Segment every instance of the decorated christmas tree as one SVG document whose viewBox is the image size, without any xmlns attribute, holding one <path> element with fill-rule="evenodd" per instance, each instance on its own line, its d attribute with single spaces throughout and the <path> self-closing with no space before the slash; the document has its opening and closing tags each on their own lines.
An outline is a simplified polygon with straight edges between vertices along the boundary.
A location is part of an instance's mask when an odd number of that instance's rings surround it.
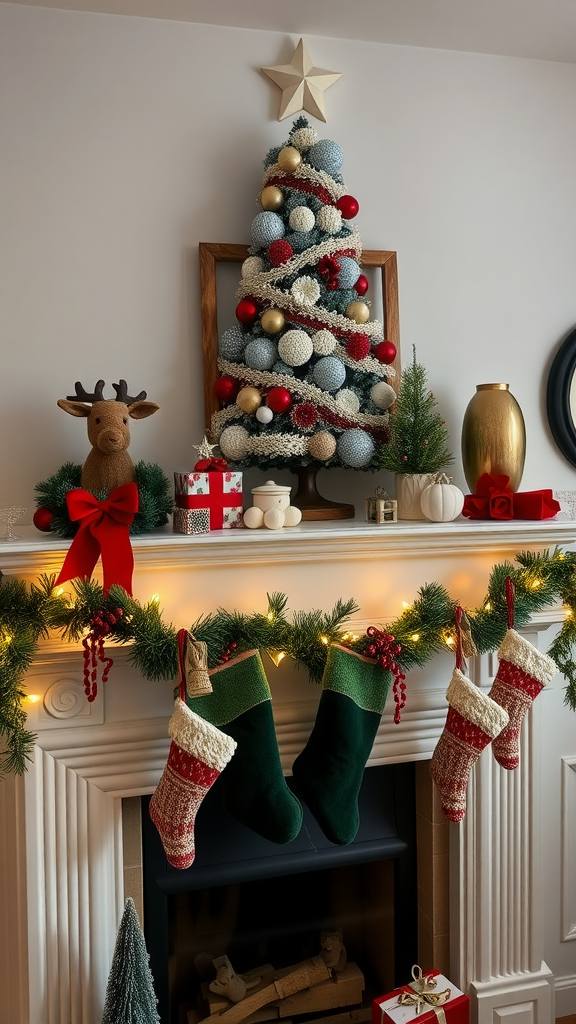
<svg viewBox="0 0 576 1024">
<path fill-rule="evenodd" d="M 123 915 L 118 932 L 107 987 L 102 1024 L 159 1024 L 160 1020 L 147 951 L 133 900 L 129 897 L 126 901 Z"/>
<path fill-rule="evenodd" d="M 319 467 L 378 468 L 377 450 L 387 439 L 388 410 L 396 396 L 388 380 L 396 352 L 394 345 L 384 339 L 382 323 L 372 319 L 366 294 L 370 283 L 361 271 L 362 246 L 359 233 L 350 223 L 358 213 L 358 202 L 347 193 L 340 173 L 344 155 L 336 142 L 322 138 L 303 116 L 296 120 L 285 144 L 267 153 L 259 210 L 252 222 L 252 241 L 237 292 L 236 324 L 221 334 L 216 391 L 223 408 L 212 417 L 212 432 L 225 458 L 242 467 L 277 468 Z"/>
</svg>

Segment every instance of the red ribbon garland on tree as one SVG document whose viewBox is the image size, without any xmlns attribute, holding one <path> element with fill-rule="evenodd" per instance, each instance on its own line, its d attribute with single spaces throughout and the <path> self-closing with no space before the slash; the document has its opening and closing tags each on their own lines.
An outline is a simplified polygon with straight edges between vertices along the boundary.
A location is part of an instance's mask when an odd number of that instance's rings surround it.
<svg viewBox="0 0 576 1024">
<path fill-rule="evenodd" d="M 123 613 L 122 608 L 117 608 L 112 612 L 104 610 L 96 612 L 90 621 L 90 631 L 82 641 L 82 645 L 84 649 L 83 662 L 83 673 L 84 687 L 88 702 L 93 702 L 97 695 L 97 666 L 99 661 L 105 665 L 101 682 L 106 683 L 113 663 L 113 659 L 104 655 L 104 640 Z"/>
<path fill-rule="evenodd" d="M 371 639 L 371 643 L 367 646 L 365 653 L 368 657 L 375 658 L 383 669 L 391 672 L 394 678 L 393 691 L 395 706 L 394 723 L 399 725 L 401 712 L 406 703 L 406 691 L 405 676 L 396 660 L 402 650 L 401 645 L 397 643 L 394 636 L 379 630 L 373 626 L 367 628 L 367 636 Z"/>
</svg>

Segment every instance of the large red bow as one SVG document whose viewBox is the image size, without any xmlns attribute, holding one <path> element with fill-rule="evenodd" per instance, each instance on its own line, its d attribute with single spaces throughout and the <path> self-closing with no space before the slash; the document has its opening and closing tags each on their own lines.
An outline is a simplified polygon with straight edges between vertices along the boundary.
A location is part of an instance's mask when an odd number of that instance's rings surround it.
<svg viewBox="0 0 576 1024">
<path fill-rule="evenodd" d="M 210 457 L 212 458 L 207 458 L 197 461 L 194 467 L 194 471 L 201 472 L 225 472 L 228 468 L 227 462 L 223 458 Z"/>
<path fill-rule="evenodd" d="M 514 519 L 541 520 L 553 517 L 560 511 L 560 505 L 553 496 L 551 489 L 544 489 L 536 491 L 514 493 L 510 486 L 509 477 L 505 475 L 484 473 L 478 480 L 475 495 L 466 495 L 462 512 L 464 516 L 473 519 L 486 519 L 509 520 Z"/>
<path fill-rule="evenodd" d="M 69 517 L 74 522 L 79 521 L 79 529 L 67 554 L 56 584 L 78 577 L 90 577 L 100 554 L 102 558 L 103 574 L 103 589 L 106 594 L 114 583 L 122 586 L 128 594 L 132 595 L 133 554 L 129 534 L 129 528 L 138 509 L 138 489 L 136 483 L 129 483 L 112 490 L 105 501 L 99 501 L 89 492 L 81 488 L 67 491 L 66 500 Z"/>
</svg>

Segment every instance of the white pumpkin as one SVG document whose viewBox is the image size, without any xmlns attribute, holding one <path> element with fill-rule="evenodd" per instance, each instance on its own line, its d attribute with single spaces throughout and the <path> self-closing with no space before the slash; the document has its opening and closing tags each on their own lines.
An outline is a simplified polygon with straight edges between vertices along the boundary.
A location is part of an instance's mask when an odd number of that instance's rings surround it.
<svg viewBox="0 0 576 1024">
<path fill-rule="evenodd" d="M 448 522 L 456 519 L 462 510 L 464 502 L 464 493 L 456 486 L 451 483 L 452 478 L 443 473 L 439 473 L 435 481 L 427 486 L 421 494 L 421 509 L 427 519 L 436 522 Z"/>
</svg>

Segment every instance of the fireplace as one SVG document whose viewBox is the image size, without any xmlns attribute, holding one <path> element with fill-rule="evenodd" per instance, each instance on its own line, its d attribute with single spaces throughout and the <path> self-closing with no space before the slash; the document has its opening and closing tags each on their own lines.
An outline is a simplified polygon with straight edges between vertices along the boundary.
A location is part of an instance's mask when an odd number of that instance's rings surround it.
<svg viewBox="0 0 576 1024">
<path fill-rule="evenodd" d="M 83 693 L 81 652 L 55 640 L 45 643 L 26 679 L 27 690 L 40 699 L 30 708 L 29 725 L 39 735 L 34 760 L 23 779 L 8 778 L 0 787 L 0 877 L 2 881 L 0 1018 L 4 1024 L 99 1024 L 115 938 L 124 903 L 122 800 L 154 792 L 168 753 L 167 722 L 172 709 L 172 684 L 145 681 L 131 665 L 128 650 L 116 650 L 111 676 L 94 705 L 87 706 Z M 265 605 L 266 590 L 283 589 L 292 608 L 331 608 L 336 597 L 356 597 L 363 610 L 352 626 L 357 631 L 392 620 L 424 581 L 438 580 L 471 607 L 482 601 L 491 564 L 518 552 L 574 543 L 574 524 L 563 520 L 540 523 L 398 523 L 383 528 L 361 523 L 304 524 L 292 532 L 231 531 L 194 538 L 163 533 L 135 538 L 135 594 L 144 601 L 157 591 L 166 617 L 180 626 L 221 605 L 248 611 Z M 513 1015 L 515 1024 L 551 1024 L 554 1018 L 554 980 L 543 959 L 543 937 L 537 912 L 543 868 L 538 857 L 542 793 L 534 783 L 540 772 L 541 730 L 547 702 L 536 701 L 523 729 L 520 769 L 508 774 L 483 756 L 475 766 L 468 791 L 468 810 L 462 825 L 449 828 L 450 978 L 471 995 L 474 1024 L 491 1024 L 497 1018 Z M 408 678 L 408 704 L 397 727 L 388 704 L 369 761 L 369 766 L 416 763 L 416 776 L 430 757 L 445 723 L 445 692 L 454 661 L 445 654 Z M 315 718 L 319 690 L 301 673 L 284 674 L 268 666 L 282 766 L 287 774 L 305 742 Z M 67 543 L 32 531 L 18 543 L 0 545 L 0 570 L 30 579 L 60 568 Z M 489 688 L 494 672 L 493 658 L 476 658 L 469 671 L 483 689 Z M 561 608 L 540 614 L 525 635 L 538 646 L 539 631 L 562 619 Z M 421 917 L 433 915 L 434 887 L 419 879 Z M 430 829 L 424 864 L 435 863 L 437 831 Z"/>
</svg>

